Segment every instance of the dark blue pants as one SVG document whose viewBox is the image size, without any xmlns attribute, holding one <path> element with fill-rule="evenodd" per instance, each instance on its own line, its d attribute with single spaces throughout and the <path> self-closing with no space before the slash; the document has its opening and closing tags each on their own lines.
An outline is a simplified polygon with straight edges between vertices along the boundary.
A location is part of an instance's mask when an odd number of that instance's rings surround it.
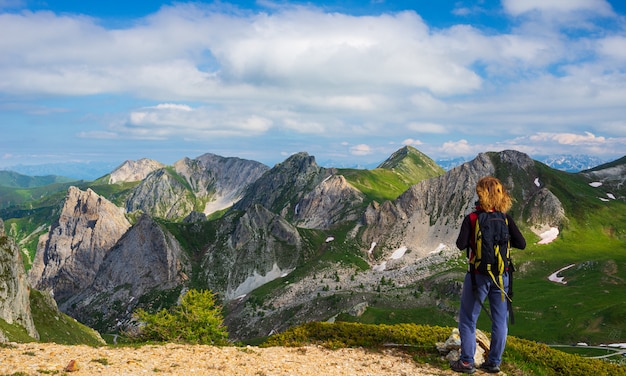
<svg viewBox="0 0 626 376">
<path fill-rule="evenodd" d="M 461 360 L 467 362 L 474 363 L 474 357 L 476 346 L 476 323 L 481 310 L 481 302 L 488 298 L 490 312 L 492 317 L 491 340 L 490 349 L 488 360 L 497 365 L 501 364 L 502 356 L 505 347 L 508 330 L 507 317 L 508 319 L 508 311 L 506 299 L 502 301 L 502 293 L 500 289 L 489 276 L 480 274 L 475 274 L 477 289 L 475 295 L 472 289 L 471 273 L 466 273 L 462 290 L 459 323 L 458 327 L 461 339 Z M 504 289 L 507 292 L 509 279 L 507 274 L 503 275 Z"/>
</svg>

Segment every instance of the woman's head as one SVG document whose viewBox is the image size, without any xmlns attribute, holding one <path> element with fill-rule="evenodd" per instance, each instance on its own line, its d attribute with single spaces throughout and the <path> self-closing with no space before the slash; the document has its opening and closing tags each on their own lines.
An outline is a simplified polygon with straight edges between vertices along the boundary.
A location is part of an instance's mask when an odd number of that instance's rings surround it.
<svg viewBox="0 0 626 376">
<path fill-rule="evenodd" d="M 488 176 L 480 179 L 477 184 L 476 189 L 478 196 L 480 207 L 484 210 L 494 210 L 502 212 L 508 211 L 512 205 L 512 201 L 511 198 L 504 188 L 500 181 L 496 177 Z"/>
</svg>

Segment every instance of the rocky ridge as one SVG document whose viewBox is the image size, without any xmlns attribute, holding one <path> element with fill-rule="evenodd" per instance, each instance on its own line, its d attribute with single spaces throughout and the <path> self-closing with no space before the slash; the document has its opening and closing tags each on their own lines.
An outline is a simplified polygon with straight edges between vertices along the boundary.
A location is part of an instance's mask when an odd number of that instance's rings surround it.
<svg viewBox="0 0 626 376">
<path fill-rule="evenodd" d="M 125 203 L 127 212 L 141 211 L 152 216 L 177 221 L 187 216 L 194 211 L 203 213 L 207 215 L 231 206 L 242 196 L 247 186 L 257 180 L 268 168 L 261 163 L 237 158 L 226 158 L 210 154 L 205 154 L 195 159 L 184 158 L 178 161 L 170 168 L 161 168 L 153 171 L 134 188 L 132 193 Z"/>
</svg>

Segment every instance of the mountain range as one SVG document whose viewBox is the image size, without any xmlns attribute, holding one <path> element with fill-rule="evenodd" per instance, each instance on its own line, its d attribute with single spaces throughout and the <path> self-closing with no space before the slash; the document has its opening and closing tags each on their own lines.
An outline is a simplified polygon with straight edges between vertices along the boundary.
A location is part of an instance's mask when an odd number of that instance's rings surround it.
<svg viewBox="0 0 626 376">
<path fill-rule="evenodd" d="M 35 165 L 25 165 L 21 164 L 8 166 L 0 169 L 0 182 L 3 182 L 2 173 L 14 172 L 27 177 L 32 178 L 51 176 L 67 180 L 94 180 L 118 168 L 120 163 L 104 162 L 69 162 L 67 163 L 51 163 Z M 579 172 L 611 161 L 606 159 L 591 155 L 577 155 L 559 154 L 557 155 L 545 155 L 533 156 L 533 158 L 555 169 L 568 172 Z M 319 162 L 320 166 L 328 168 L 374 169 L 381 163 L 357 164 L 351 164 L 330 159 Z M 446 171 L 473 159 L 466 157 L 455 157 L 453 158 L 441 158 L 434 161 Z"/>
<path fill-rule="evenodd" d="M 96 180 L 45 184 L 45 194 L 33 195 L 29 189 L 10 187 L 2 196 L 0 216 L 5 221 L 6 234 L 20 251 L 31 288 L 53 297 L 62 312 L 103 333 L 114 333 L 135 326 L 132 313 L 138 308 L 153 310 L 172 306 L 188 288 L 209 289 L 216 293 L 224 307 L 226 324 L 232 340 L 248 340 L 265 336 L 311 320 L 332 320 L 384 322 L 408 321 L 454 326 L 464 266 L 463 254 L 454 245 L 459 226 L 476 201 L 474 186 L 480 177 L 491 174 L 501 179 L 515 200 L 510 213 L 531 244 L 526 252 L 515 253 L 521 286 L 541 294 L 520 294 L 515 306 L 522 316 L 518 335 L 537 340 L 602 342 L 624 340 L 626 252 L 626 157 L 576 173 L 564 173 L 515 150 L 484 153 L 447 171 L 414 147 L 402 147 L 377 167 L 369 170 L 322 167 L 306 152 L 295 154 L 271 168 L 255 161 L 205 154 L 193 159 L 184 158 L 170 166 L 151 160 L 128 161 Z M 566 287 L 558 286 L 546 277 L 568 261 L 578 266 L 562 273 L 570 284 Z M 538 318 L 548 324 L 567 322 L 569 326 L 547 333 L 535 325 Z M 578 294 L 592 287 L 606 293 L 583 298 Z M 574 309 L 554 312 L 561 304 L 578 308 Z M 12 200 L 3 199 L 10 192 Z"/>
</svg>

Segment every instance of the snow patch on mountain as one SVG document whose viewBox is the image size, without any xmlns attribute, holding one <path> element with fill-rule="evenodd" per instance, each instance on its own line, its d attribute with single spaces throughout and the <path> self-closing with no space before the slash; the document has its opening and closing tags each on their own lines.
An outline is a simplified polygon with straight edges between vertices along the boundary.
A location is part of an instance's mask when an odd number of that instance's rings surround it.
<svg viewBox="0 0 626 376">
<path fill-rule="evenodd" d="M 568 282 L 564 281 L 564 277 L 559 276 L 559 273 L 572 267 L 576 264 L 572 264 L 558 270 L 549 276 L 548 277 L 549 280 L 553 282 L 563 284 L 568 284 L 566 283 Z"/>
<path fill-rule="evenodd" d="M 220 210 L 222 210 L 232 206 L 236 201 L 240 197 L 235 197 L 232 195 L 228 195 L 226 196 L 221 196 L 217 197 L 213 200 L 206 203 L 203 213 L 208 216 L 209 215 Z"/>
<path fill-rule="evenodd" d="M 407 249 L 408 248 L 404 246 L 394 251 L 390 257 L 392 259 L 400 259 L 406 253 Z"/>
<path fill-rule="evenodd" d="M 272 269 L 264 275 L 260 274 L 255 270 L 251 276 L 247 277 L 245 281 L 240 284 L 234 291 L 229 291 L 226 295 L 226 299 L 229 300 L 233 299 L 242 295 L 244 295 L 258 287 L 263 285 L 275 279 L 279 278 L 284 277 L 294 270 L 292 269 L 281 270 L 276 263 L 274 263 Z"/>
<path fill-rule="evenodd" d="M 446 248 L 447 246 L 445 244 L 441 243 L 435 248 L 436 249 L 432 251 L 428 254 L 436 254 L 440 252 Z"/>
<path fill-rule="evenodd" d="M 558 228 L 552 227 L 551 228 L 544 232 L 539 235 L 541 239 L 537 244 L 546 244 L 550 243 L 555 240 L 558 236 L 559 232 Z"/>
</svg>

